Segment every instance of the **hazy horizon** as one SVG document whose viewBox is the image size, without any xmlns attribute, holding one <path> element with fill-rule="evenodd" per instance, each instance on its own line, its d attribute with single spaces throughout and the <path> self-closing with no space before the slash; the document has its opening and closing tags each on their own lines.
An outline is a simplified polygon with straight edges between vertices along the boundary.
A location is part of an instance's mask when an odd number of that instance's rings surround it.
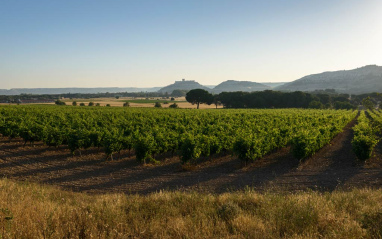
<svg viewBox="0 0 382 239">
<path fill-rule="evenodd" d="M 382 65 L 382 2 L 375 0 L 358 1 L 354 0 L 312 1 L 295 0 L 245 1 L 220 0 L 202 1 L 177 1 L 173 0 L 155 1 L 89 1 L 54 1 L 42 0 L 30 1 L 22 0 L 18 1 L 7 0 L 0 2 L 0 29 L 3 34 L 0 44 L 0 89 L 23 88 L 97 88 L 116 87 L 123 88 L 132 87 L 145 88 L 166 86 L 184 78 L 188 80 L 194 80 L 203 85 L 216 85 L 227 80 L 262 82 L 289 82 L 307 75 L 328 71 L 349 70 L 371 64 Z"/>
<path fill-rule="evenodd" d="M 97 87 L 80 87 L 72 86 L 74 87 L 69 86 L 63 87 L 33 87 L 15 88 L 0 88 L 1 89 L 7 90 L 14 89 L 29 89 L 44 88 L 48 88 L 46 89 L 53 88 L 96 88 L 94 89 L 99 88 L 162 88 L 168 86 L 168 85 L 164 85 L 160 86 L 158 84 L 158 86 L 140 87 L 122 86 L 113 86 L 101 87 L 103 86 Z M 261 82 L 261 83 L 266 84 L 270 84 L 285 83 L 289 83 L 287 82 Z M 210 85 L 204 84 L 200 82 L 196 81 L 197 82 L 204 86 L 209 87 L 214 87 L 218 85 Z M 179 80 L 175 80 L 178 81 L 183 80 L 181 79 Z M 174 82 L 169 84 L 173 84 L 175 81 Z M 220 81 L 219 85 L 221 83 Z"/>
</svg>

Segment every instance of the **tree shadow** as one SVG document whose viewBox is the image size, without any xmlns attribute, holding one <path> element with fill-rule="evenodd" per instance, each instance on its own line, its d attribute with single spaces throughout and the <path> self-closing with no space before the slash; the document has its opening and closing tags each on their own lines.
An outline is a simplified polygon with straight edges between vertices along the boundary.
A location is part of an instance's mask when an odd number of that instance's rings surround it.
<svg viewBox="0 0 382 239">
<path fill-rule="evenodd" d="M 255 187 L 264 185 L 265 184 L 279 175 L 284 174 L 298 167 L 299 161 L 292 156 L 289 151 L 289 148 L 283 148 L 251 164 L 244 168 L 238 167 L 241 163 L 239 159 L 233 158 L 211 166 L 202 168 L 199 170 L 191 172 L 182 172 L 167 178 L 150 184 L 150 186 L 133 191 L 130 190 L 131 193 L 147 194 L 163 190 L 171 191 L 174 190 L 180 190 L 184 191 L 191 190 L 204 191 L 216 193 L 221 193 L 236 190 L 241 190 L 249 186 Z M 124 183 L 114 181 L 109 183 L 113 185 Z M 152 179 L 160 178 L 160 175 L 156 176 Z"/>
<path fill-rule="evenodd" d="M 266 156 L 258 161 L 256 161 L 251 165 L 246 170 L 239 173 L 229 181 L 221 185 L 217 188 L 215 192 L 219 193 L 224 192 L 241 190 L 248 187 L 258 190 L 262 190 L 270 184 L 273 180 L 286 174 L 296 169 L 299 164 L 299 160 L 294 157 L 290 151 L 289 147 L 280 149 L 276 152 Z"/>
<path fill-rule="evenodd" d="M 78 182 L 82 180 L 86 180 L 90 179 L 93 181 L 82 184 L 72 185 L 68 185 L 69 188 L 75 191 L 90 191 L 94 190 L 109 191 L 113 191 L 113 189 L 121 185 L 126 184 L 132 185 L 134 187 L 136 186 L 131 184 L 141 183 L 147 179 L 159 180 L 157 179 L 166 172 L 169 173 L 173 172 L 179 162 L 174 162 L 162 165 L 154 166 L 148 168 L 136 162 L 135 158 L 130 160 L 123 160 L 117 163 L 112 166 L 108 165 L 106 167 L 94 168 L 93 169 L 57 178 L 45 180 L 44 183 L 52 183 L 57 184 L 71 182 Z M 99 179 L 100 183 L 93 183 L 98 181 Z"/>
</svg>

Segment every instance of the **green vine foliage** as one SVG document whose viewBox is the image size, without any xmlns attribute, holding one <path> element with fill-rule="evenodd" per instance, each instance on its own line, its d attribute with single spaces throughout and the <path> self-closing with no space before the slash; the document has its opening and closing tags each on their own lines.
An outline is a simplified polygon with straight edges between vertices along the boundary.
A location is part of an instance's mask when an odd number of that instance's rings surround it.
<svg viewBox="0 0 382 239">
<path fill-rule="evenodd" d="M 153 161 L 160 155 L 171 153 L 172 156 L 177 155 L 184 164 L 202 158 L 212 159 L 213 155 L 224 153 L 232 153 L 245 162 L 254 161 L 277 149 L 290 145 L 296 158 L 303 158 L 308 157 L 330 141 L 349 122 L 354 118 L 357 112 L 348 110 L 284 109 L 271 109 L 267 110 L 253 109 L 205 110 L 169 109 L 165 108 L 159 109 L 151 108 L 147 109 L 108 107 L 68 107 L 27 105 L 29 106 L 0 106 L 0 134 L 11 139 L 18 137 L 23 137 L 25 143 L 41 141 L 49 146 L 58 147 L 62 145 L 67 145 L 72 154 L 91 147 L 103 148 L 107 159 L 113 159 L 113 155 L 125 150 L 133 153 L 138 162 L 144 163 L 148 160 Z"/>
<path fill-rule="evenodd" d="M 363 110 L 358 117 L 358 124 L 353 127 L 354 135 L 352 142 L 352 148 L 358 159 L 365 160 L 369 159 L 372 155 L 373 150 L 379 141 L 377 134 L 379 130 L 380 126 L 380 120 L 381 116 L 373 113 L 370 110 L 369 112 L 372 116 L 374 120 L 370 120 L 366 115 Z"/>
</svg>

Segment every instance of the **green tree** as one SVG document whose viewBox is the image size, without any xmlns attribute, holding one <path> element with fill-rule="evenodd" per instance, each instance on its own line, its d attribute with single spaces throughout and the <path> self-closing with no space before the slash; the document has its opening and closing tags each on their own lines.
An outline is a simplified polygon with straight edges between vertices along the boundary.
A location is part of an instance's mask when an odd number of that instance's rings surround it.
<svg viewBox="0 0 382 239">
<path fill-rule="evenodd" d="M 156 108 L 161 108 L 162 106 L 160 102 L 156 102 L 154 106 Z"/>
<path fill-rule="evenodd" d="M 89 102 L 88 106 L 94 106 L 94 102 Z"/>
<path fill-rule="evenodd" d="M 172 98 L 173 97 L 181 97 L 186 96 L 187 91 L 185 90 L 181 90 L 177 89 L 175 90 L 171 93 Z"/>
<path fill-rule="evenodd" d="M 204 103 L 209 105 L 213 103 L 213 95 L 208 92 L 208 91 L 201 89 L 196 89 L 189 91 L 186 95 L 186 100 L 191 103 L 193 104 L 197 104 L 197 109 L 199 109 L 199 104 Z"/>
<path fill-rule="evenodd" d="M 75 101 L 73 101 L 72 104 L 73 106 L 77 106 L 77 102 Z"/>
<path fill-rule="evenodd" d="M 324 105 L 319 101 L 311 101 L 309 104 L 308 108 L 315 109 L 323 109 L 324 107 Z"/>
<path fill-rule="evenodd" d="M 220 100 L 219 95 L 214 95 L 213 98 L 213 102 L 215 105 L 217 110 L 218 105 L 222 105 L 221 104 Z"/>
<path fill-rule="evenodd" d="M 373 110 L 375 107 L 375 105 L 373 101 L 371 99 L 369 95 L 368 97 L 363 99 L 362 101 L 362 105 L 366 108 L 370 110 Z"/>
<path fill-rule="evenodd" d="M 349 102 L 345 102 L 337 101 L 335 102 L 334 103 L 334 108 L 337 109 L 355 109 L 356 107 L 350 103 Z"/>
</svg>

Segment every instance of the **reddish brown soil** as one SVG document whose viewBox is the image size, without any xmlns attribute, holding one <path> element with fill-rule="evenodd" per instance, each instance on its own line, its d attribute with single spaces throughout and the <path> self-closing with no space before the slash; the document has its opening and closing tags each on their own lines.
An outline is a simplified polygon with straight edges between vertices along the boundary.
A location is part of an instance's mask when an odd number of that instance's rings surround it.
<svg viewBox="0 0 382 239">
<path fill-rule="evenodd" d="M 122 153 L 119 158 L 112 161 L 106 161 L 102 150 L 94 149 L 83 151 L 81 156 L 72 157 L 67 147 L 50 148 L 38 142 L 35 146 L 23 146 L 22 140 L 14 138 L 10 144 L 6 138 L 0 138 L 0 175 L 11 179 L 28 181 L 56 185 L 64 189 L 92 193 L 109 193 L 116 192 L 145 194 L 162 190 L 193 190 L 217 193 L 242 189 L 248 186 L 257 190 L 272 189 L 293 191 L 311 189 L 330 191 L 340 188 L 345 189 L 355 187 L 382 187 L 382 143 L 378 144 L 372 158 L 365 162 L 358 161 L 352 152 L 351 145 L 353 121 L 338 135 L 326 146 L 314 155 L 303 162 L 296 160 L 290 153 L 288 148 L 281 149 L 243 168 L 240 161 L 231 155 L 220 155 L 211 159 L 207 159 L 185 170 L 181 165 L 178 157 L 164 157 L 158 165 L 141 165 L 137 163 L 134 156 L 129 157 L 127 152 Z"/>
</svg>

